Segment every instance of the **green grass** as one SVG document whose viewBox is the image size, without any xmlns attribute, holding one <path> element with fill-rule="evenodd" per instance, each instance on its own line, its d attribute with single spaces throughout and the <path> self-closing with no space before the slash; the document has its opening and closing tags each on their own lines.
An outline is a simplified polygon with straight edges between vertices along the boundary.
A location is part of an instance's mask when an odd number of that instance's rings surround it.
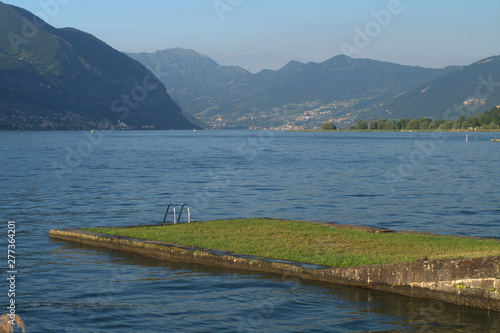
<svg viewBox="0 0 500 333">
<path fill-rule="evenodd" d="M 339 267 L 348 266 L 411 262 L 426 256 L 430 259 L 491 256 L 500 255 L 500 241 L 491 239 L 480 240 L 474 239 L 400 233 L 387 233 L 375 234 L 357 230 L 336 229 L 327 226 L 297 221 L 289 221 L 270 219 L 238 219 L 236 220 L 219 220 L 207 222 L 146 227 L 120 228 L 88 228 L 82 230 L 105 234 L 168 242 L 214 250 L 222 250 L 268 258 L 288 260 Z"/>
</svg>

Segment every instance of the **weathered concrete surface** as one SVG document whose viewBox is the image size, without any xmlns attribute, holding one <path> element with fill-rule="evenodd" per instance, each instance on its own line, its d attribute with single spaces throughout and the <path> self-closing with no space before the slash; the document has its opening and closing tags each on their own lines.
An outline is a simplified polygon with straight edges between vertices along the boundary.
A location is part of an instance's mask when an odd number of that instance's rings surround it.
<svg viewBox="0 0 500 333">
<path fill-rule="evenodd" d="M 193 263 L 220 267 L 277 273 L 294 276 L 301 278 L 327 282 L 343 285 L 362 287 L 415 297 L 434 299 L 456 304 L 492 310 L 500 311 L 500 261 L 500 256 L 483 258 L 435 260 L 393 264 L 349 267 L 327 267 L 315 268 L 305 267 L 298 263 L 283 263 L 229 253 L 216 253 L 212 251 L 175 244 L 132 239 L 86 232 L 76 229 L 50 230 L 50 237 L 76 242 L 87 245 L 108 248 L 135 253 L 149 257 L 175 262 Z"/>
</svg>

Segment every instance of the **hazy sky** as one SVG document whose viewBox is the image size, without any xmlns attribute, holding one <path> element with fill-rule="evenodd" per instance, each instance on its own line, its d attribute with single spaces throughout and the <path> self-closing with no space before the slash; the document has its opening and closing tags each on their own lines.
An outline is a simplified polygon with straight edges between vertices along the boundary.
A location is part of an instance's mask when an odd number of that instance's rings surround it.
<svg viewBox="0 0 500 333">
<path fill-rule="evenodd" d="M 177 47 L 193 49 L 212 58 L 222 65 L 238 65 L 253 72 L 266 68 L 278 69 L 291 60 L 320 62 L 342 53 L 358 58 L 369 58 L 403 64 L 430 67 L 443 67 L 447 65 L 465 65 L 489 56 L 500 54 L 500 0 L 287 0 L 1 0 L 6 3 L 19 6 L 37 14 L 56 27 L 72 27 L 89 32 L 120 51 L 135 52 L 148 52 Z"/>
</svg>

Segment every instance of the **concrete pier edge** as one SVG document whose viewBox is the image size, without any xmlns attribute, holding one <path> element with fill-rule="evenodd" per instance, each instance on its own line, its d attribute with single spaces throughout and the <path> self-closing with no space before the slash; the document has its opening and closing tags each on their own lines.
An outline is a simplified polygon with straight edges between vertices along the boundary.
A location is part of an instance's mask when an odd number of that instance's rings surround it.
<svg viewBox="0 0 500 333">
<path fill-rule="evenodd" d="M 95 247 L 103 247 L 137 254 L 166 261 L 198 264 L 228 268 L 274 273 L 292 276 L 305 279 L 383 291 L 407 296 L 431 299 L 461 305 L 496 311 L 500 311 L 500 256 L 474 258 L 444 259 L 391 264 L 345 267 L 331 267 L 307 265 L 291 262 L 276 261 L 226 252 L 219 252 L 177 244 L 128 238 L 88 232 L 77 229 L 65 229 L 63 230 L 50 230 L 49 234 L 50 238 L 65 240 Z M 387 232 L 387 230 L 367 227 L 355 227 L 370 232 Z M 352 227 L 347 225 L 332 226 L 350 228 Z"/>
</svg>

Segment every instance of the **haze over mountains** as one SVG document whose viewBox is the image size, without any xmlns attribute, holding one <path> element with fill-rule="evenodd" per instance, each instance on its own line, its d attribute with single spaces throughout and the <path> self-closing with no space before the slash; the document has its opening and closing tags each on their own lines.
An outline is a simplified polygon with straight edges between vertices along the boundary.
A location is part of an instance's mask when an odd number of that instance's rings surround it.
<svg viewBox="0 0 500 333">
<path fill-rule="evenodd" d="M 342 55 L 333 57 L 320 63 L 292 61 L 279 70 L 264 70 L 254 74 L 238 66 L 221 66 L 208 57 L 191 50 L 177 48 L 149 53 L 121 53 L 89 34 L 72 28 L 55 29 L 23 9 L 0 2 L 0 129 L 80 129 L 115 126 L 142 129 L 240 128 L 307 129 L 320 127 L 323 122 L 330 121 L 345 129 L 360 119 L 391 119 L 426 117 L 434 119 L 455 119 L 464 114 L 474 115 L 500 104 L 500 56 L 494 56 L 466 66 L 451 66 L 441 69 L 407 66 L 367 59 L 355 59 Z"/>
<path fill-rule="evenodd" d="M 104 127 L 120 124 L 126 128 L 184 129 L 199 127 L 188 120 L 166 92 L 164 85 L 142 65 L 89 34 L 72 28 L 57 29 L 47 24 L 26 10 L 0 2 L 0 128 L 9 129 L 78 129 Z"/>
<path fill-rule="evenodd" d="M 470 104 L 482 77 L 491 79 L 500 76 L 499 57 L 492 57 L 466 67 L 453 66 L 437 69 L 400 65 L 367 59 L 355 59 L 342 55 L 336 56 L 321 63 L 303 63 L 292 61 L 278 71 L 266 70 L 253 74 L 237 66 L 220 66 L 213 60 L 192 50 L 175 48 L 149 53 L 126 53 L 141 62 L 158 76 L 165 84 L 170 94 L 185 110 L 213 128 L 317 128 L 325 121 L 332 121 L 341 126 L 348 126 L 360 118 L 371 119 L 384 117 L 391 119 L 425 117 L 442 120 L 444 115 L 454 120 L 460 116 L 459 112 L 444 114 L 448 109 L 465 102 Z M 468 108 L 463 113 L 475 114 L 500 104 L 499 89 L 475 101 L 476 109 Z M 428 87 L 425 94 L 420 92 Z"/>
</svg>

